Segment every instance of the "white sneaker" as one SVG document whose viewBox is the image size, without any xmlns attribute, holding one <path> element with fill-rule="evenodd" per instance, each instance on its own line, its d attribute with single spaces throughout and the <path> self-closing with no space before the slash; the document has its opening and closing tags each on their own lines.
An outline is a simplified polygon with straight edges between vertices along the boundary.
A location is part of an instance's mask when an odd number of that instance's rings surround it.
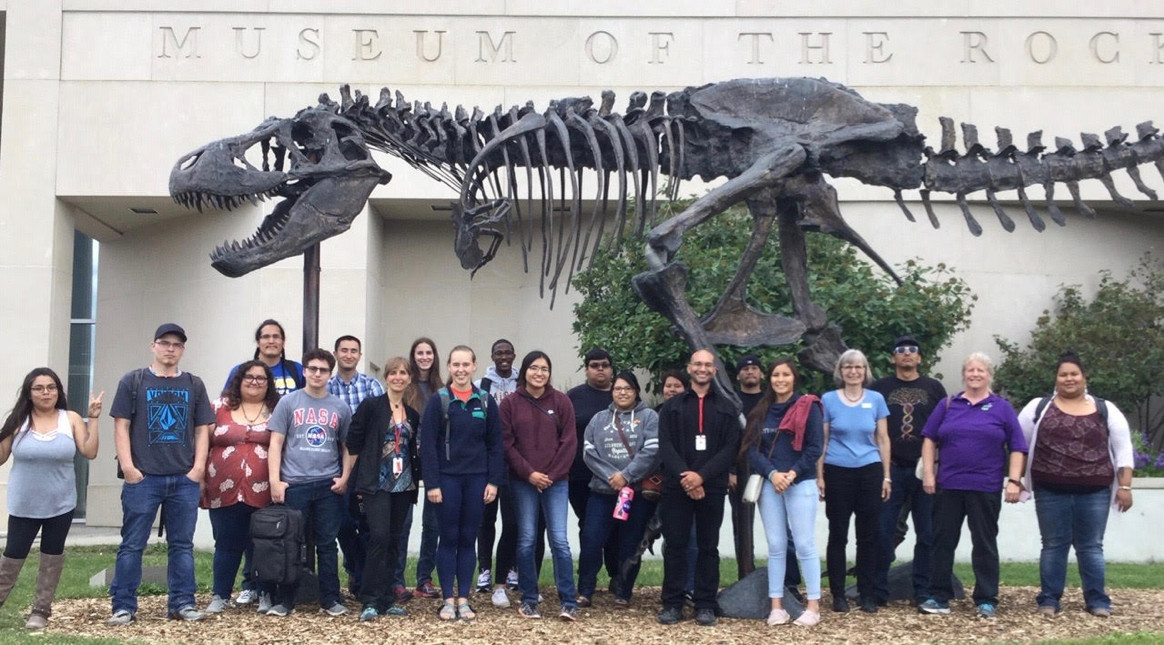
<svg viewBox="0 0 1164 645">
<path fill-rule="evenodd" d="M 502 585 L 498 585 L 494 590 L 492 594 L 492 603 L 495 607 L 502 608 L 506 608 L 510 607 L 510 602 L 507 595 L 505 587 Z"/>
<path fill-rule="evenodd" d="M 255 590 L 247 589 L 242 589 L 234 601 L 238 605 L 246 605 L 255 601 L 259 594 Z"/>
<path fill-rule="evenodd" d="M 216 594 L 215 594 L 204 611 L 204 613 L 211 614 L 217 614 L 222 613 L 229 607 L 229 601 Z"/>
<path fill-rule="evenodd" d="M 477 578 L 477 588 L 478 592 L 487 592 L 492 586 L 492 577 L 490 569 L 484 569 L 479 574 Z"/>
<path fill-rule="evenodd" d="M 267 616 L 286 617 L 291 613 L 291 609 L 281 604 L 279 604 L 271 607 L 266 613 Z"/>
<path fill-rule="evenodd" d="M 338 602 L 327 608 L 320 610 L 330 616 L 335 617 L 344 615 L 348 613 L 348 609 L 342 604 Z"/>
<path fill-rule="evenodd" d="M 510 569 L 506 577 L 506 586 L 510 589 L 516 590 L 519 585 L 519 579 L 517 571 L 514 569 Z"/>
<path fill-rule="evenodd" d="M 269 593 L 260 593 L 258 595 L 257 612 L 261 614 L 265 614 L 272 608 L 272 600 Z"/>
</svg>

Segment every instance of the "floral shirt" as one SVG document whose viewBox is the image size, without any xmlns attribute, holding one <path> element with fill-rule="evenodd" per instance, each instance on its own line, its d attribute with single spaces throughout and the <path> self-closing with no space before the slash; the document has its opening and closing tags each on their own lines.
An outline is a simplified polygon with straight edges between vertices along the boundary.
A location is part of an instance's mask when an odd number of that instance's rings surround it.
<svg viewBox="0 0 1164 645">
<path fill-rule="evenodd" d="M 201 507 L 211 509 L 225 507 L 241 502 L 253 507 L 265 507 L 271 503 L 268 476 L 268 448 L 270 436 L 265 419 L 250 425 L 234 421 L 232 411 L 223 399 L 217 399 L 211 405 L 215 413 L 215 424 L 211 434 L 206 476 L 206 486 L 201 497 Z"/>
</svg>

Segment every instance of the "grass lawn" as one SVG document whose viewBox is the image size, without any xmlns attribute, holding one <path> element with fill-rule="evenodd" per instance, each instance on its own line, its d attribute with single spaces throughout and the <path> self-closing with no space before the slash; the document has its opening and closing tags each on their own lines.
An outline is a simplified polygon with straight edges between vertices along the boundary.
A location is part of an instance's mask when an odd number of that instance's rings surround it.
<svg viewBox="0 0 1164 645">
<path fill-rule="evenodd" d="M 39 559 L 34 551 L 27 561 L 16 586 L 0 612 L 0 643 L 19 642 L 33 642 L 53 644 L 96 643 L 118 643 L 117 639 L 97 639 L 49 635 L 29 636 L 23 627 L 32 598 Z M 90 587 L 88 581 L 92 575 L 114 563 L 117 547 L 71 547 L 67 552 L 66 565 L 58 591 L 57 599 L 98 598 L 107 596 L 107 589 Z M 1108 563 L 1107 582 L 1110 587 L 1143 589 L 1164 588 L 1164 563 L 1144 564 Z M 1038 586 L 1038 563 L 1005 563 L 1001 564 L 1001 584 L 1005 586 Z M 1164 632 L 1131 634 L 1070 642 L 1100 645 L 1119 644 L 1164 643 Z M 211 579 L 211 552 L 198 551 L 195 555 L 198 593 L 208 593 Z M 662 581 L 662 561 L 649 559 L 643 566 L 637 583 L 644 586 L 660 586 Z M 144 565 L 165 565 L 166 559 L 164 546 L 153 545 L 146 551 Z M 727 585 L 736 580 L 736 562 L 725 558 L 721 564 L 721 583 Z M 973 577 L 968 564 L 958 564 L 955 571 L 968 586 Z M 542 570 L 541 585 L 553 585 L 552 567 L 548 561 Z M 1067 586 L 1080 586 L 1076 566 L 1070 565 Z M 165 593 L 164 589 L 146 584 L 141 591 L 142 595 Z M 406 577 L 411 583 L 414 579 L 415 559 L 411 559 Z M 599 580 L 600 588 L 605 587 L 607 580 L 602 573 Z M 346 588 L 346 575 L 341 571 L 341 577 Z M 1065 641 L 1046 641 L 1052 644 Z"/>
</svg>

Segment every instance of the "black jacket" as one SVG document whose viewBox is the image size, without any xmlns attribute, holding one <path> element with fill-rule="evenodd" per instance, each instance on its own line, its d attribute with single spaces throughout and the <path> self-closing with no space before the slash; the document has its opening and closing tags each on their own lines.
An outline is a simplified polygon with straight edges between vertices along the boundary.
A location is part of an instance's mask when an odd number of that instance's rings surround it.
<svg viewBox="0 0 1164 645">
<path fill-rule="evenodd" d="M 392 416 L 387 394 L 366 398 L 359 406 L 354 414 L 347 435 L 346 445 L 350 455 L 358 456 L 352 485 L 356 493 L 373 494 L 379 490 L 379 480 L 381 453 L 387 431 L 392 425 Z M 421 480 L 420 461 L 417 449 L 420 424 L 420 414 L 405 404 L 406 418 L 413 431 L 408 447 L 413 481 L 418 487 Z M 410 502 L 415 504 L 417 497 L 416 489 L 401 494 L 410 496 Z"/>
<path fill-rule="evenodd" d="M 728 472 L 736 460 L 740 439 L 739 415 L 731 402 L 717 395 L 713 388 L 704 399 L 704 432 L 707 444 L 706 450 L 696 450 L 696 436 L 698 432 L 698 415 L 692 411 L 697 410 L 698 396 L 692 389 L 673 397 L 664 404 L 659 415 L 659 444 L 660 466 L 664 476 L 664 489 L 681 492 L 680 473 L 694 469 L 703 478 L 705 491 L 709 494 L 722 494 L 728 490 Z"/>
</svg>

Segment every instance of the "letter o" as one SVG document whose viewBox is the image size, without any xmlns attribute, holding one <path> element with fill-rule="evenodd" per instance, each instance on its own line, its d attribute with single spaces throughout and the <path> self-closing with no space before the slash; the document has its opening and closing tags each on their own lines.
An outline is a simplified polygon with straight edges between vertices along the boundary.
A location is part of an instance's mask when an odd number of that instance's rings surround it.
<svg viewBox="0 0 1164 645">
<path fill-rule="evenodd" d="M 1034 62 L 1041 65 L 1049 62 L 1055 58 L 1057 54 L 1058 48 L 1057 42 L 1053 35 L 1045 31 L 1037 31 L 1030 34 L 1025 41 L 1025 47 L 1028 57 Z M 1035 40 L 1037 36 L 1043 36 L 1047 46 L 1046 56 L 1041 59 L 1036 55 L 1034 50 Z"/>
<path fill-rule="evenodd" d="M 588 57 L 592 62 L 601 65 L 609 62 L 616 57 L 618 50 L 618 43 L 616 38 L 608 32 L 604 31 L 596 31 L 589 36 L 585 42 L 585 50 Z M 595 41 L 600 36 L 605 36 L 607 52 L 605 57 L 600 60 L 595 54 Z"/>
</svg>

